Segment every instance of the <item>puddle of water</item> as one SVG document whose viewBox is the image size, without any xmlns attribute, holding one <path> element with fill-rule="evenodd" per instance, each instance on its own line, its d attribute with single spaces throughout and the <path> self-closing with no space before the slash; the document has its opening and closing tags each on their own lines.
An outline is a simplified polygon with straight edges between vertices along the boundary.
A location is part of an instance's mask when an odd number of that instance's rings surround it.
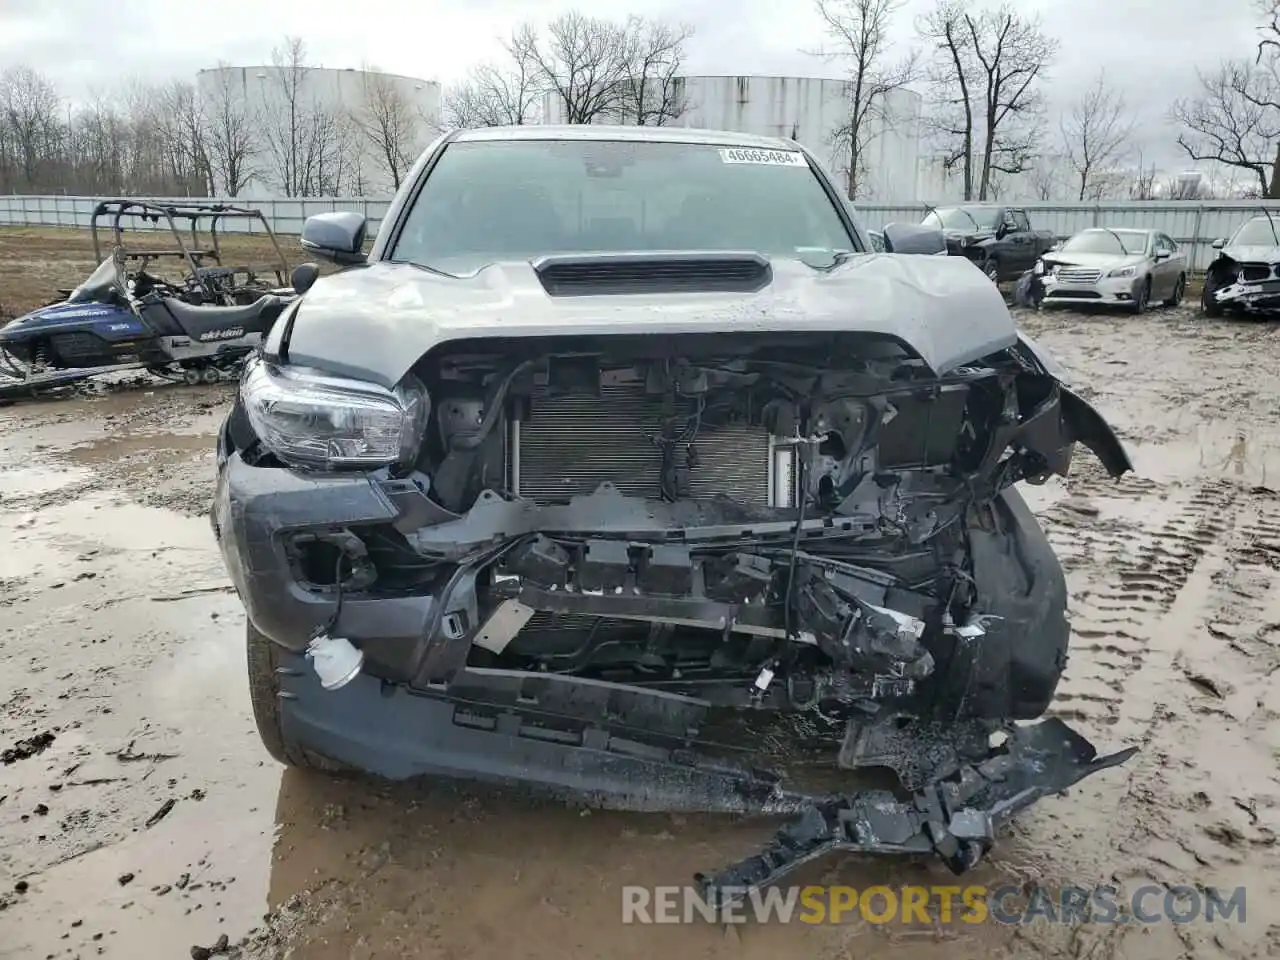
<svg viewBox="0 0 1280 960">
<path fill-rule="evenodd" d="M 88 464 L 107 463 L 141 453 L 169 452 L 190 453 L 213 452 L 213 443 L 207 432 L 166 432 L 162 433 L 133 433 L 116 436 L 110 436 L 75 445 L 65 452 L 66 457 L 73 462 Z"/>
<path fill-rule="evenodd" d="M 36 528 L 47 536 L 62 537 L 79 542 L 89 541 L 114 550 L 135 551 L 192 550 L 205 552 L 212 558 L 216 558 L 216 545 L 208 521 L 202 517 L 183 517 L 166 510 L 129 503 L 120 503 L 103 494 L 94 494 L 73 502 L 49 508 L 39 513 Z"/>
<path fill-rule="evenodd" d="M 87 479 L 91 475 L 88 470 L 78 468 L 56 471 L 42 468 L 7 466 L 0 469 L 0 499 L 15 497 L 30 497 L 51 493 Z"/>
<path fill-rule="evenodd" d="M 1161 482 L 1207 475 L 1216 475 L 1255 485 L 1274 485 L 1280 481 L 1280 437 L 1269 431 L 1259 431 L 1247 424 L 1208 420 L 1199 424 L 1185 436 L 1176 440 L 1155 443 L 1139 441 L 1126 444 L 1138 475 Z"/>
<path fill-rule="evenodd" d="M 17 798 L 26 805 L 47 797 L 52 819 L 67 812 L 67 801 L 94 812 L 107 810 L 100 837 L 80 836 L 68 860 L 29 876 L 24 902 L 0 914 L 0 941 L 23 949 L 19 956 L 44 956 L 69 946 L 92 954 L 98 945 L 125 951 L 126 956 L 186 956 L 193 944 L 210 945 L 224 932 L 236 940 L 257 923 L 266 909 L 281 767 L 266 758 L 253 727 L 244 676 L 243 620 L 235 614 L 236 601 L 230 597 L 201 597 L 166 605 L 137 601 L 107 610 L 98 630 L 121 641 L 142 632 L 171 638 L 172 658 L 157 657 L 150 669 L 126 678 L 128 696 L 113 696 L 114 711 L 57 740 L 47 755 L 61 766 L 67 753 L 82 758 L 74 775 L 79 781 L 122 778 L 126 782 L 49 794 L 39 767 L 20 770 Z M 137 738 L 136 752 L 162 752 L 172 759 L 120 763 L 111 754 Z M 145 822 L 172 800 L 170 811 L 152 827 Z M 122 823 L 128 835 L 111 843 Z"/>
<path fill-rule="evenodd" d="M 213 944 L 224 931 L 235 941 L 260 921 L 266 906 L 281 768 L 266 756 L 254 727 L 245 678 L 243 612 L 234 593 L 216 591 L 226 583 L 208 522 L 94 495 L 25 515 L 0 513 L 0 537 L 16 548 L 0 553 L 0 571 L 58 579 L 62 587 L 1 610 L 7 629 L 0 661 L 0 691 L 27 689 L 33 712 L 0 715 L 7 741 L 43 730 L 58 731 L 46 752 L 5 767 L 0 823 L 5 839 L 3 873 L 30 886 L 0 917 L 0 957 L 89 956 L 99 952 L 138 957 L 189 955 L 191 946 Z M 118 754 L 125 749 L 150 757 L 125 761 Z M 208 587 L 216 592 L 184 596 L 182 591 Z M 167 806 L 166 814 L 149 827 L 146 822 Z"/>
</svg>

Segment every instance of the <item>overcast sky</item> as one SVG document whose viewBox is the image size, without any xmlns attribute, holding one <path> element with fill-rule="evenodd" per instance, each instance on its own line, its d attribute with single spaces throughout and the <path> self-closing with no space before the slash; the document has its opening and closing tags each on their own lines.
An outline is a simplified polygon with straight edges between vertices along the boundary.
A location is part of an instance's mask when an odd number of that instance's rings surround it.
<svg viewBox="0 0 1280 960">
<path fill-rule="evenodd" d="M 544 21 L 575 5 L 541 0 L 366 0 L 356 3 L 333 0 L 218 0 L 213 4 L 163 0 L 0 0 L 0 67 L 24 61 L 54 79 L 66 97 L 78 98 L 131 76 L 152 79 L 186 77 L 221 60 L 244 66 L 269 62 L 271 49 L 288 33 L 304 37 L 313 63 L 330 67 L 376 66 L 383 70 L 449 83 L 462 77 L 471 63 L 500 53 L 497 40 L 521 20 Z M 1256 16 L 1250 0 L 1016 0 L 1020 13 L 1040 12 L 1047 31 L 1062 43 L 1048 91 L 1055 106 L 1070 102 L 1103 66 L 1125 93 L 1143 125 L 1144 138 L 1166 163 L 1178 163 L 1178 152 L 1163 118 L 1172 99 L 1196 91 L 1195 66 L 1212 67 L 1220 58 L 1252 54 Z M 632 13 L 692 23 L 696 33 L 689 49 L 689 74 L 766 74 L 839 76 L 839 68 L 802 52 L 824 43 L 821 25 L 807 0 L 628 0 L 596 0 L 576 7 L 594 15 L 620 17 Z M 933 6 L 933 0 L 908 0 L 897 18 L 896 33 L 903 45 L 913 42 L 913 18 Z"/>
</svg>

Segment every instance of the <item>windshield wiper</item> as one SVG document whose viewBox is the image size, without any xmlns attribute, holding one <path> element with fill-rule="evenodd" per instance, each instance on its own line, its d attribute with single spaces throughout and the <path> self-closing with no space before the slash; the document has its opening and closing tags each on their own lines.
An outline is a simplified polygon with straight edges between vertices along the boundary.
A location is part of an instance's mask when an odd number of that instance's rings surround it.
<svg viewBox="0 0 1280 960">
<path fill-rule="evenodd" d="M 450 273 L 441 269 L 411 260 L 401 259 L 392 259 L 387 262 L 400 265 L 408 265 L 444 278 L 453 279 L 460 279 L 461 275 Z"/>
<path fill-rule="evenodd" d="M 1129 256 L 1130 252 L 1117 232 L 1109 228 L 1102 228 L 1108 233 L 1113 236 L 1121 250 L 1122 254 Z"/>
</svg>

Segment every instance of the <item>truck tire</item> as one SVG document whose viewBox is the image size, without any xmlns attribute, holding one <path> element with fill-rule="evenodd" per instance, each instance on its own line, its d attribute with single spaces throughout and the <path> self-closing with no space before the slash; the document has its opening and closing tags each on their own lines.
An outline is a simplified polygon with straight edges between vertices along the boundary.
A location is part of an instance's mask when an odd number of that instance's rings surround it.
<svg viewBox="0 0 1280 960">
<path fill-rule="evenodd" d="M 985 275 L 995 284 L 1000 283 L 1000 274 L 999 261 L 994 257 L 988 257 L 984 263 L 982 268 Z"/>
<path fill-rule="evenodd" d="M 337 774 L 346 770 L 344 766 L 308 751 L 287 738 L 282 728 L 279 706 L 279 647 L 251 624 L 246 623 L 246 651 L 248 682 L 252 709 L 261 741 L 272 758 L 285 765 Z"/>
</svg>

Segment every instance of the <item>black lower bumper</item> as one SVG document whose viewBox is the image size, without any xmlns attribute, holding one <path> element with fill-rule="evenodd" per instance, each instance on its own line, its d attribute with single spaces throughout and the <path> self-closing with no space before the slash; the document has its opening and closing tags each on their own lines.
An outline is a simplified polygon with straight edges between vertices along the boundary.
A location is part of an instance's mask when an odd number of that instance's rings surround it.
<svg viewBox="0 0 1280 960">
<path fill-rule="evenodd" d="M 798 814 L 760 853 L 716 873 L 696 878 L 710 903 L 724 903 L 777 880 L 808 861 L 838 851 L 884 854 L 938 854 L 957 874 L 975 865 L 992 845 L 999 826 L 1043 796 L 1059 792 L 1090 775 L 1129 760 L 1136 747 L 1098 758 L 1095 747 L 1057 718 L 1018 728 L 1006 745 L 984 759 L 927 784 L 905 800 L 879 789 L 842 796 L 816 796 L 785 790 L 776 774 L 708 760 L 678 734 L 697 720 L 704 705 L 690 698 L 600 683 L 596 689 L 575 680 L 568 698 L 593 709 L 606 699 L 620 722 L 608 728 L 586 719 L 576 724 L 556 697 L 545 676 L 504 671 L 466 671 L 445 690 L 419 693 L 364 675 L 336 691 L 324 691 L 302 655 L 283 654 L 280 669 L 281 722 L 286 738 L 320 755 L 391 779 L 438 776 L 533 788 L 607 808 L 645 811 Z M 626 726 L 634 706 L 636 726 L 633 737 Z"/>
<path fill-rule="evenodd" d="M 639 811 L 785 813 L 803 810 L 812 798 L 784 790 L 777 775 L 708 760 L 691 747 L 687 731 L 701 719 L 706 704 L 683 696 L 572 678 L 557 690 L 557 678 L 514 671 L 468 669 L 439 691 L 413 691 L 364 674 L 338 690 L 324 691 L 303 655 L 281 653 L 279 670 L 281 729 L 287 740 L 334 761 L 393 780 L 435 776 L 538 789 L 607 808 Z M 616 720 L 607 726 L 585 718 L 603 712 Z"/>
<path fill-rule="evenodd" d="M 230 577 L 251 621 L 259 631 L 284 648 L 300 652 L 334 613 L 334 597 L 303 589 L 291 570 L 284 542 L 286 534 L 356 525 L 392 524 L 402 513 L 384 490 L 365 475 L 306 475 L 282 469 L 260 469 L 247 465 L 238 453 L 228 450 L 225 439 L 219 445 L 219 465 L 211 521 Z M 423 637 L 435 611 L 434 598 L 428 594 L 403 594 L 392 596 L 345 598 L 342 611 L 342 634 L 359 645 L 364 641 L 381 640 L 413 644 Z"/>
</svg>

